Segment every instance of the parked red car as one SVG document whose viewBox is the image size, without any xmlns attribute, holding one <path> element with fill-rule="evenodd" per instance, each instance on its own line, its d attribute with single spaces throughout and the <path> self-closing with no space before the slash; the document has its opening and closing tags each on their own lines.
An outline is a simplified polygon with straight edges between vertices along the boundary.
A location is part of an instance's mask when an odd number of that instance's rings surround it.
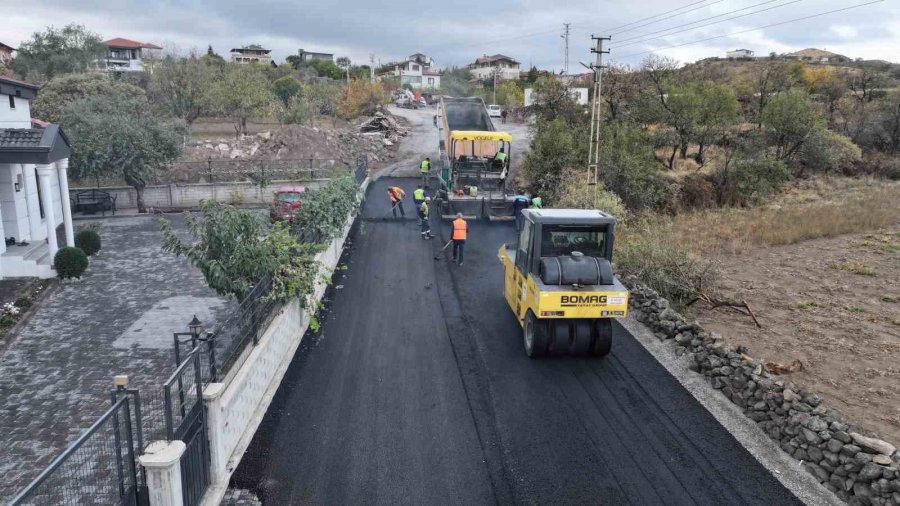
<svg viewBox="0 0 900 506">
<path fill-rule="evenodd" d="M 307 190 L 306 186 L 283 186 L 276 189 L 270 211 L 270 218 L 272 222 L 281 221 L 292 221 L 295 216 L 298 212 L 301 206 Z"/>
</svg>

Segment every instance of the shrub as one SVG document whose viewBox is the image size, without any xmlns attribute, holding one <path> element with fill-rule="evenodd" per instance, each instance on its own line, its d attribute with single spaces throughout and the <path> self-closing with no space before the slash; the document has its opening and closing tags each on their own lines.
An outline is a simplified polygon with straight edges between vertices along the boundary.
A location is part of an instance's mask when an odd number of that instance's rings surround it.
<svg viewBox="0 0 900 506">
<path fill-rule="evenodd" d="M 388 102 L 387 95 L 379 83 L 372 83 L 359 79 L 355 79 L 346 86 L 341 103 L 338 110 L 339 115 L 345 119 L 352 119 L 358 116 L 375 114 L 380 106 Z"/>
<path fill-rule="evenodd" d="M 568 170 L 563 173 L 561 184 L 556 200 L 550 203 L 552 207 L 563 208 L 590 209 L 599 209 L 616 217 L 619 223 L 624 223 L 627 218 L 627 212 L 624 204 L 618 196 L 606 189 L 602 182 L 595 186 L 588 184 L 588 176 L 584 170 Z"/>
<path fill-rule="evenodd" d="M 346 225 L 347 217 L 351 211 L 357 208 L 360 202 L 359 187 L 352 176 L 343 176 L 336 179 L 332 179 L 327 185 L 314 193 L 311 198 L 301 206 L 298 217 L 293 223 L 295 232 L 300 232 L 318 242 L 327 242 L 336 237 L 341 233 Z"/>
<path fill-rule="evenodd" d="M 75 236 L 75 247 L 81 249 L 87 256 L 91 256 L 101 250 L 101 240 L 100 236 L 95 230 L 85 229 L 79 231 Z"/>
<path fill-rule="evenodd" d="M 88 257 L 82 249 L 75 247 L 64 247 L 59 249 L 55 256 L 53 265 L 58 275 L 61 279 L 80 278 L 88 266 Z"/>
<path fill-rule="evenodd" d="M 310 100 L 298 97 L 292 97 L 278 117 L 283 124 L 303 124 L 318 114 L 319 110 Z"/>
<path fill-rule="evenodd" d="M 900 180 L 900 157 L 890 155 L 885 153 L 877 152 L 867 153 L 861 165 L 863 171 L 874 176 L 894 180 Z"/>
<path fill-rule="evenodd" d="M 667 200 L 669 191 L 666 182 L 659 177 L 656 159 L 652 145 L 638 129 L 621 125 L 612 125 L 604 129 L 603 135 L 604 143 L 600 151 L 601 174 L 607 187 L 621 198 L 630 209 L 660 209 Z"/>
<path fill-rule="evenodd" d="M 804 167 L 812 171 L 819 171 L 826 172 L 839 171 L 851 172 L 854 165 L 862 160 L 862 151 L 850 138 L 826 129 L 822 129 L 813 133 L 801 149 L 800 161 Z"/>
<path fill-rule="evenodd" d="M 712 175 L 713 181 L 717 188 L 717 196 L 719 205 L 726 206 L 744 206 L 756 203 L 775 194 L 790 178 L 790 172 L 783 161 L 765 157 L 742 157 L 723 165 Z"/>
</svg>

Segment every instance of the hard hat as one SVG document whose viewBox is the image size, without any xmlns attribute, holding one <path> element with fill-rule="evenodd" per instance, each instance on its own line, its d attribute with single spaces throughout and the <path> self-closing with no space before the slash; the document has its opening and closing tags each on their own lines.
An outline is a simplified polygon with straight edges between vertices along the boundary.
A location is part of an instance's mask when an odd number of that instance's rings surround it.
<svg viewBox="0 0 900 506">
<path fill-rule="evenodd" d="M 432 198 L 431 200 L 431 197 L 426 197 L 425 200 L 427 202 L 431 202 Z"/>
</svg>

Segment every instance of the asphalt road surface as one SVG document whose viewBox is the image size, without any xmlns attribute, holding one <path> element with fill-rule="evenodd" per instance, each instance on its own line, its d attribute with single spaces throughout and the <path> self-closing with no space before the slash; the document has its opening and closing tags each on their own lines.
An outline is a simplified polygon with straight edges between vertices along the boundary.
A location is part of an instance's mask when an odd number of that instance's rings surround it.
<svg viewBox="0 0 900 506">
<path fill-rule="evenodd" d="M 257 490 L 266 505 L 309 504 L 718 504 L 801 504 L 774 478 L 625 330 L 616 324 L 612 354 L 605 359 L 528 359 L 524 354 L 519 327 L 502 296 L 502 274 L 496 252 L 502 243 L 514 241 L 514 229 L 506 224 L 471 222 L 464 266 L 450 264 L 448 251 L 433 259 L 449 235 L 449 223 L 442 223 L 438 239 L 422 241 L 415 220 L 378 219 L 387 211 L 386 185 L 399 183 L 411 193 L 415 180 L 381 180 L 370 187 L 361 222 L 343 259 L 349 269 L 337 273 L 329 311 L 319 334 L 307 335 L 232 482 L 237 486 Z"/>
</svg>

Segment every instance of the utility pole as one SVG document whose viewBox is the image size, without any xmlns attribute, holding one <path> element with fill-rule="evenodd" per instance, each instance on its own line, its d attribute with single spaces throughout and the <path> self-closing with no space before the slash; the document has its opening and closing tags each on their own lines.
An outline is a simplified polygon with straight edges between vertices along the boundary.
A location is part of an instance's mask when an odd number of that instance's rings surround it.
<svg viewBox="0 0 900 506">
<path fill-rule="evenodd" d="M 498 63 L 498 66 L 494 68 L 493 77 L 493 97 L 492 104 L 496 104 L 496 92 L 497 80 L 497 76 L 500 71 L 500 68 Z"/>
<path fill-rule="evenodd" d="M 570 23 L 564 23 L 564 33 L 561 37 L 565 39 L 564 67 L 564 75 L 569 75 L 569 41 L 570 27 Z"/>
<path fill-rule="evenodd" d="M 596 55 L 595 60 L 591 67 L 594 72 L 594 94 L 592 104 L 592 114 L 590 134 L 590 141 L 588 161 L 588 169 L 590 176 L 589 185 L 596 185 L 599 178 L 599 169 L 600 133 L 602 120 L 601 95 L 602 71 L 605 67 L 602 63 L 603 54 L 609 54 L 609 50 L 603 50 L 603 41 L 610 41 L 612 37 L 597 37 L 592 35 L 592 40 L 595 41 L 595 47 L 590 50 Z"/>
<path fill-rule="evenodd" d="M 375 55 L 374 53 L 370 53 L 369 57 L 370 63 L 370 80 L 373 84 L 375 81 Z"/>
</svg>

